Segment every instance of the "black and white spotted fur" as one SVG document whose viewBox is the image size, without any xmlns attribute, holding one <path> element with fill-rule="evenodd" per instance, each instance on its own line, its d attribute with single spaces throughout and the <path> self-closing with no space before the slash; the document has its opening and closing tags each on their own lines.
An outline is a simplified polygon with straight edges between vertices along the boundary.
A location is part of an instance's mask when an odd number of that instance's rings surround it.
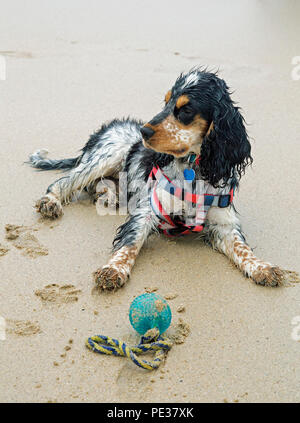
<svg viewBox="0 0 300 423">
<path fill-rule="evenodd" d="M 252 160 L 250 153 L 250 145 L 240 111 L 231 100 L 226 83 L 215 74 L 196 69 L 179 77 L 167 96 L 164 109 L 147 124 L 133 119 L 114 120 L 92 135 L 78 158 L 57 160 L 46 159 L 46 150 L 37 151 L 30 156 L 30 163 L 33 167 L 44 170 L 55 169 L 63 169 L 67 170 L 61 177 L 49 186 L 45 195 L 37 202 L 37 209 L 45 217 L 55 218 L 62 215 L 62 206 L 70 201 L 75 193 L 84 189 L 93 194 L 97 183 L 101 178 L 110 178 L 117 179 L 119 172 L 127 172 L 129 201 L 133 196 L 138 199 L 135 207 L 124 224 L 120 226 L 113 242 L 113 254 L 107 264 L 95 272 L 95 280 L 102 289 L 116 289 L 125 283 L 140 249 L 149 235 L 157 230 L 159 220 L 151 211 L 149 196 L 138 194 L 147 180 L 153 166 L 158 165 L 171 180 L 183 181 L 183 170 L 192 166 L 196 173 L 196 178 L 203 181 L 205 192 L 214 193 L 216 189 L 228 191 L 233 184 L 237 185 L 246 167 Z M 209 241 L 213 248 L 227 255 L 241 270 L 246 276 L 250 277 L 258 284 L 275 286 L 281 284 L 285 272 L 278 267 L 257 259 L 246 243 L 233 204 L 226 208 L 211 207 L 208 212 L 204 229 L 200 236 Z M 188 158 L 190 153 L 201 154 L 200 165 L 190 164 Z M 183 206 L 183 219 L 187 217 Z M 197 125 L 202 128 L 198 135 Z M 170 147 L 174 153 L 169 154 Z"/>
</svg>

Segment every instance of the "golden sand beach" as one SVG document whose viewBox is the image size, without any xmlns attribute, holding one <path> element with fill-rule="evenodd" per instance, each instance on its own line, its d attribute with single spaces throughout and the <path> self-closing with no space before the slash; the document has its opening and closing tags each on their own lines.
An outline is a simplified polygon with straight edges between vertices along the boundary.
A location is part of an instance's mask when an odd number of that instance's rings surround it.
<svg viewBox="0 0 300 423">
<path fill-rule="evenodd" d="M 200 65 L 215 69 L 234 91 L 233 98 L 242 107 L 251 139 L 254 162 L 243 177 L 235 201 L 249 243 L 260 258 L 299 272 L 299 141 L 300 83 L 294 58 L 300 56 L 299 1 L 220 1 L 172 0 L 145 2 L 134 0 L 116 2 L 72 0 L 42 2 L 34 0 L 28 2 L 1 0 L 0 5 L 0 54 L 6 64 L 6 79 L 0 81 L 0 301 L 0 316 L 6 323 L 6 339 L 0 340 L 0 402 L 285 402 L 300 401 L 299 341 L 295 335 L 295 317 L 300 315 L 300 285 L 293 284 L 279 288 L 267 288 L 256 285 L 244 276 L 226 258 L 200 242 L 186 238 L 170 242 L 164 237 L 152 236 L 142 250 L 127 285 L 113 294 L 95 292 L 92 272 L 106 263 L 115 231 L 124 220 L 125 216 L 99 216 L 94 205 L 86 198 L 66 206 L 61 220 L 47 222 L 40 218 L 33 206 L 60 172 L 37 172 L 25 164 L 29 154 L 39 148 L 47 148 L 53 158 L 74 157 L 94 131 L 104 122 L 116 117 L 133 116 L 147 121 L 161 110 L 164 96 L 181 72 Z M 181 318 L 191 330 L 182 342 L 171 349 L 164 365 L 158 371 L 148 372 L 135 366 L 126 359 L 97 355 L 85 348 L 86 337 L 100 333 L 122 339 L 133 345 L 138 339 L 128 321 L 128 309 L 133 298 L 147 290 L 167 297 L 173 313 L 172 330 Z"/>
</svg>

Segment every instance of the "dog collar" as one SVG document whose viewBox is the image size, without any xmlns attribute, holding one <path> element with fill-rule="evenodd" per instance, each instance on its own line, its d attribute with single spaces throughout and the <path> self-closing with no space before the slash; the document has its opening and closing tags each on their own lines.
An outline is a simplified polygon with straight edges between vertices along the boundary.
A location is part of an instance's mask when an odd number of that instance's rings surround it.
<svg viewBox="0 0 300 423">
<path fill-rule="evenodd" d="M 201 156 L 200 155 L 196 155 L 195 153 L 191 153 L 188 157 L 187 159 L 189 164 L 191 164 L 196 163 L 198 166 L 201 158 Z"/>
<path fill-rule="evenodd" d="M 183 174 L 184 174 L 184 178 L 186 181 L 192 183 L 195 178 L 195 173 L 194 169 L 190 168 L 185 168 Z M 200 155 L 196 155 L 194 152 L 187 157 L 188 164 L 193 165 L 194 163 L 197 165 L 199 165 L 200 157 Z"/>
</svg>

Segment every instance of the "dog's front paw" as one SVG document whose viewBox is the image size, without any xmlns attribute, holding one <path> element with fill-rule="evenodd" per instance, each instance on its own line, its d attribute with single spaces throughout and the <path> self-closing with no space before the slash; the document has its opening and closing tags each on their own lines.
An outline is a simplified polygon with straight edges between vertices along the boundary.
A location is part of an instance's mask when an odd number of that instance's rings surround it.
<svg viewBox="0 0 300 423">
<path fill-rule="evenodd" d="M 283 284 L 285 277 L 284 271 L 278 267 L 276 266 L 269 265 L 265 265 L 263 266 L 259 266 L 257 270 L 253 272 L 252 277 L 252 278 L 257 284 L 266 286 L 270 286 L 274 287 L 276 286 L 280 286 Z"/>
<path fill-rule="evenodd" d="M 61 216 L 62 216 L 63 212 L 62 206 L 60 202 L 53 196 L 45 196 L 38 200 L 35 206 L 38 212 L 40 212 L 44 217 L 52 219 L 55 219 Z"/>
<path fill-rule="evenodd" d="M 94 278 L 97 285 L 101 290 L 111 291 L 116 290 L 122 287 L 125 283 L 128 278 L 128 275 L 121 271 L 115 266 L 106 265 L 94 272 Z"/>
</svg>

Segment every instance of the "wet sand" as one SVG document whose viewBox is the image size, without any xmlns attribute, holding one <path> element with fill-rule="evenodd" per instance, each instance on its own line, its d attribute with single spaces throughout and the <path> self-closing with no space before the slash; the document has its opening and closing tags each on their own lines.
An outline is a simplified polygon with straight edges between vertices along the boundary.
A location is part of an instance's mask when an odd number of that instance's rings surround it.
<svg viewBox="0 0 300 423">
<path fill-rule="evenodd" d="M 163 238 L 152 237 L 142 251 L 127 286 L 113 294 L 96 294 L 91 273 L 106 262 L 116 228 L 125 218 L 121 216 L 98 216 L 95 208 L 87 199 L 65 207 L 63 219 L 53 222 L 42 222 L 32 206 L 59 173 L 39 173 L 22 163 L 36 148 L 48 148 L 52 157 L 74 157 L 89 137 L 105 120 L 130 115 L 147 120 L 160 110 L 164 96 L 180 72 L 201 64 L 220 69 L 220 74 L 236 92 L 232 96 L 242 106 L 252 140 L 254 163 L 242 180 L 236 203 L 248 241 L 258 256 L 282 267 L 299 271 L 299 137 L 300 82 L 291 78 L 293 56 L 299 56 L 299 5 L 293 1 L 231 1 L 230 6 L 219 1 L 187 1 L 184 6 L 178 1 L 152 2 L 143 7 L 139 1 L 129 1 L 126 7 L 117 8 L 104 2 L 64 1 L 47 2 L 1 1 L 1 30 L 0 53 L 7 58 L 7 79 L 0 82 L 0 154 L 1 158 L 0 247 L 0 315 L 7 320 L 6 341 L 0 341 L 0 402 L 144 401 L 257 402 L 300 401 L 299 342 L 292 339 L 292 319 L 300 314 L 300 285 L 275 289 L 257 286 L 243 276 L 226 258 L 200 243 L 186 238 L 170 242 Z M 174 345 L 162 369 L 147 373 L 122 358 L 99 356 L 85 348 L 86 337 L 100 333 L 135 343 L 138 339 L 128 321 L 128 307 L 134 297 L 154 287 L 163 296 L 178 294 L 168 300 L 173 312 L 173 328 L 181 317 L 192 330 L 181 345 Z M 5 239 L 7 223 L 24 227 L 16 239 Z"/>
</svg>

